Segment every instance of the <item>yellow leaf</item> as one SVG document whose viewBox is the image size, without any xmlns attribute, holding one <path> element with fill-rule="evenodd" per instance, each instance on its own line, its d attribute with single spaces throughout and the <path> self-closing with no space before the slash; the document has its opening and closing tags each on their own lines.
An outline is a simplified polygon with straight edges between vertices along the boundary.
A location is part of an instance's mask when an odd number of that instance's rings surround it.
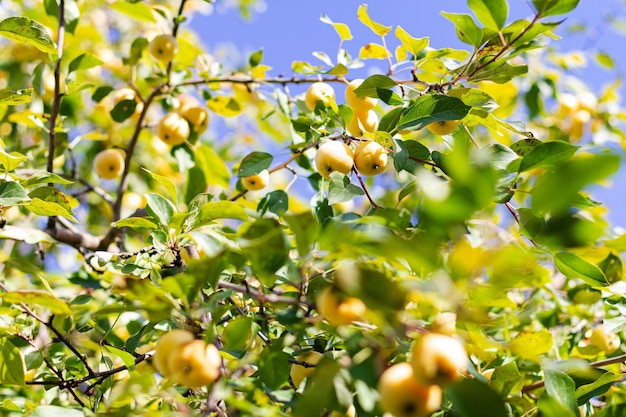
<svg viewBox="0 0 626 417">
<path fill-rule="evenodd" d="M 374 21 L 369 17 L 367 9 L 367 4 L 364 4 L 358 7 L 358 17 L 361 22 L 372 30 L 373 32 L 382 37 L 387 35 L 391 31 L 391 26 L 385 26 Z"/>
<path fill-rule="evenodd" d="M 359 54 L 359 58 L 364 59 L 385 59 L 391 56 L 390 52 L 386 48 L 379 44 L 373 43 L 369 43 L 361 48 Z"/>
<path fill-rule="evenodd" d="M 399 45 L 398 45 L 395 50 L 395 53 L 396 61 L 399 62 L 403 61 L 407 59 L 407 52 L 405 48 L 403 46 Z"/>
<path fill-rule="evenodd" d="M 267 65 L 261 64 L 260 64 L 251 69 L 251 76 L 254 78 L 265 78 L 266 74 L 266 72 L 269 70 L 273 68 Z"/>
<path fill-rule="evenodd" d="M 239 115 L 242 111 L 241 105 L 237 102 L 234 98 L 225 96 L 216 96 L 207 101 L 207 107 L 214 112 L 222 116 L 229 117 L 233 117 Z"/>
<path fill-rule="evenodd" d="M 537 332 L 523 332 L 517 335 L 510 343 L 509 348 L 513 354 L 522 358 L 529 359 L 537 358 L 540 355 L 549 352 L 553 345 L 553 336 L 547 329 L 543 329 Z"/>
<path fill-rule="evenodd" d="M 401 26 L 397 26 L 395 33 L 396 37 L 401 41 L 402 45 L 406 50 L 414 55 L 416 55 L 425 48 L 429 45 L 429 37 L 419 38 L 415 38 L 408 34 Z"/>
<path fill-rule="evenodd" d="M 353 39 L 351 32 L 349 28 L 346 24 L 342 23 L 336 23 L 332 21 L 329 17 L 324 14 L 319 18 L 323 22 L 332 25 L 335 30 L 340 37 L 342 41 L 349 40 Z"/>
</svg>

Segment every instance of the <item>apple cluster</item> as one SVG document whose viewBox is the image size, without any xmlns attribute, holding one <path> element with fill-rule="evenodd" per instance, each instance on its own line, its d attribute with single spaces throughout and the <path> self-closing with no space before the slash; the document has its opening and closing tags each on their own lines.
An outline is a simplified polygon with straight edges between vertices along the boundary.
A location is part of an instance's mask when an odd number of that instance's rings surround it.
<svg viewBox="0 0 626 417">
<path fill-rule="evenodd" d="M 157 343 L 153 359 L 153 363 L 157 371 L 171 382 L 193 388 L 205 386 L 214 382 L 220 377 L 222 361 L 219 351 L 215 345 L 196 339 L 193 333 L 182 329 L 175 329 L 163 335 Z"/>
<path fill-rule="evenodd" d="M 169 112 L 160 120 L 156 127 L 156 134 L 159 139 L 171 147 L 185 143 L 190 136 L 193 129 L 197 134 L 202 134 L 208 128 L 209 116 L 207 110 L 199 104 L 197 100 L 191 96 L 183 95 L 178 97 L 180 103 L 177 112 Z"/>
<path fill-rule="evenodd" d="M 432 331 L 421 336 L 412 349 L 410 361 L 397 363 L 386 369 L 381 375 L 377 386 L 382 410 L 396 417 L 425 417 L 438 410 L 442 403 L 442 388 L 460 379 L 468 364 L 468 355 L 462 343 L 453 336 L 455 324 L 455 316 L 451 313 L 441 313 L 431 327 Z"/>
</svg>

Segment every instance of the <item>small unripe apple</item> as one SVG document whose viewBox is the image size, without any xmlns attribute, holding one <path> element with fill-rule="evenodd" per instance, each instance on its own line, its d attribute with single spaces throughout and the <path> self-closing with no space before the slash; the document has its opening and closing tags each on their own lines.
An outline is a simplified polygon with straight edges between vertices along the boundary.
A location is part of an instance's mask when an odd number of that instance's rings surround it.
<svg viewBox="0 0 626 417">
<path fill-rule="evenodd" d="M 169 377 L 174 371 L 170 366 L 170 361 L 171 357 L 177 355 L 182 346 L 195 340 L 195 336 L 191 332 L 181 329 L 176 329 L 166 333 L 160 337 L 156 345 L 155 352 L 152 361 L 155 368 L 159 373 L 165 377 Z"/>
<path fill-rule="evenodd" d="M 434 134 L 442 136 L 447 135 L 455 131 L 458 126 L 461 122 L 458 120 L 450 120 L 446 121 L 439 121 L 431 123 L 426 126 L 427 129 Z"/>
<path fill-rule="evenodd" d="M 315 82 L 309 86 L 305 96 L 305 103 L 308 109 L 312 111 L 314 110 L 318 101 L 322 102 L 324 106 L 328 106 L 330 103 L 330 101 L 335 99 L 335 94 L 334 90 L 331 85 L 324 82 Z"/>
<path fill-rule="evenodd" d="M 250 176 L 241 178 L 241 182 L 244 188 L 251 191 L 260 190 L 264 188 L 268 185 L 270 180 L 270 176 L 268 170 L 263 170 L 257 174 Z"/>
<path fill-rule="evenodd" d="M 348 84 L 345 91 L 345 99 L 347 104 L 356 112 L 366 112 L 372 109 L 376 106 L 378 100 L 376 98 L 368 97 L 359 97 L 353 92 L 363 83 L 364 79 L 355 79 Z"/>
<path fill-rule="evenodd" d="M 359 137 L 363 135 L 363 132 L 373 132 L 377 129 L 379 120 L 377 115 L 375 111 L 370 110 L 365 112 L 355 112 L 353 117 L 349 124 L 346 127 L 349 133 L 353 136 Z"/>
<path fill-rule="evenodd" d="M 437 315 L 431 325 L 431 331 L 434 333 L 445 334 L 443 335 L 453 336 L 456 332 L 456 314 L 451 312 L 443 312 L 438 314 Z"/>
<path fill-rule="evenodd" d="M 411 359 L 415 377 L 419 381 L 425 384 L 431 384 L 444 385 L 455 381 L 461 378 L 461 372 L 467 369 L 468 361 L 468 355 L 463 345 L 456 338 L 441 334 L 429 333 L 422 336 L 413 347 Z"/>
<path fill-rule="evenodd" d="M 384 172 L 387 166 L 388 156 L 384 147 L 378 143 L 373 141 L 362 141 L 356 149 L 354 155 L 355 166 L 359 173 L 366 176 L 374 176 Z"/>
<path fill-rule="evenodd" d="M 161 119 L 156 128 L 156 134 L 162 141 L 170 146 L 173 146 L 181 144 L 186 141 L 190 134 L 189 122 L 180 115 L 176 113 L 169 113 Z"/>
<path fill-rule="evenodd" d="M 168 377 L 172 382 L 192 388 L 205 386 L 217 380 L 220 375 L 222 360 L 219 351 L 215 345 L 206 343 L 202 340 L 194 340 L 181 346 L 177 354 L 170 357 L 169 366 L 172 372 Z"/>
<path fill-rule="evenodd" d="M 290 371 L 290 376 L 295 387 L 298 388 L 302 383 L 304 379 L 309 377 L 313 375 L 315 371 L 315 367 L 307 367 L 297 364 L 292 364 Z M 297 360 L 308 363 L 313 364 L 317 364 L 322 359 L 323 355 L 322 353 L 315 351 L 310 352 L 296 357 Z"/>
<path fill-rule="evenodd" d="M 618 335 L 614 333 L 609 333 L 605 331 L 604 325 L 600 325 L 593 329 L 589 340 L 591 344 L 601 349 L 607 354 L 611 354 L 618 350 L 621 345 L 621 341 Z"/>
<path fill-rule="evenodd" d="M 207 111 L 204 107 L 196 106 L 194 107 L 188 107 L 179 112 L 180 115 L 188 121 L 190 125 L 194 127 L 195 131 L 199 134 L 202 134 L 207 129 L 209 120 L 209 116 Z"/>
<path fill-rule="evenodd" d="M 153 38 L 149 44 L 148 48 L 151 55 L 157 60 L 163 62 L 169 62 L 174 58 L 178 51 L 178 43 L 175 37 L 171 35 L 167 34 L 161 34 Z"/>
<path fill-rule="evenodd" d="M 94 170 L 99 177 L 103 179 L 109 180 L 117 178 L 123 173 L 125 166 L 125 160 L 121 150 L 111 149 L 107 149 L 98 153 L 94 159 L 93 164 Z"/>
<path fill-rule="evenodd" d="M 350 172 L 354 164 L 354 154 L 350 147 L 344 143 L 339 141 L 329 141 L 320 146 L 316 153 L 315 160 L 315 164 L 318 171 L 323 178 L 329 178 L 332 172 L 337 171 L 346 174 Z"/>
<path fill-rule="evenodd" d="M 355 321 L 362 319 L 366 312 L 366 306 L 360 299 L 353 297 L 346 297 L 342 299 L 338 294 L 334 293 L 332 287 L 326 287 L 321 291 L 317 297 L 316 303 L 317 309 L 324 318 L 331 324 L 336 326 L 343 325 L 348 325 Z"/>
<path fill-rule="evenodd" d="M 406 362 L 393 365 L 384 371 L 379 380 L 377 387 L 380 399 L 380 406 L 383 411 L 391 414 L 396 417 L 425 417 L 436 411 L 441 407 L 442 399 L 442 391 L 440 387 L 436 385 L 426 385 L 421 383 L 415 378 L 412 366 Z"/>
</svg>

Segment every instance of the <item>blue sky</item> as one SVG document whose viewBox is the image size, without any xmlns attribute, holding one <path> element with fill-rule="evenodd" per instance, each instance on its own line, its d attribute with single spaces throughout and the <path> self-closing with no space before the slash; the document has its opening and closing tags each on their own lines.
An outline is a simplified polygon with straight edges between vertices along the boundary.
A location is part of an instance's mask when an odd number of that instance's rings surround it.
<svg viewBox="0 0 626 417">
<path fill-rule="evenodd" d="M 380 38 L 359 22 L 357 16 L 357 8 L 364 0 L 323 0 L 309 1 L 287 0 L 267 0 L 265 10 L 246 20 L 233 8 L 222 14 L 216 12 L 207 16 L 195 15 L 191 22 L 192 27 L 200 34 L 205 47 L 211 51 L 229 43 L 244 53 L 232 59 L 243 64 L 248 54 L 262 48 L 264 52 L 263 62 L 273 67 L 270 75 L 291 74 L 291 63 L 295 60 L 307 61 L 316 64 L 320 63 L 311 54 L 315 51 L 323 51 L 333 58 L 336 54 L 339 38 L 332 27 L 320 21 L 320 16 L 325 13 L 335 22 L 345 23 L 350 27 L 354 39 L 343 44 L 352 56 L 357 56 L 360 47 L 369 42 L 379 42 Z M 612 29 L 607 20 L 611 17 L 620 18 L 626 23 L 626 0 L 581 0 L 578 7 L 556 31 L 563 38 L 550 44 L 561 51 L 577 50 L 584 51 L 590 65 L 573 73 L 581 78 L 596 91 L 611 83 L 626 73 L 626 37 Z M 452 24 L 439 13 L 443 10 L 455 13 L 470 13 L 465 0 L 447 0 L 443 1 L 423 0 L 371 0 L 368 4 L 369 15 L 376 21 L 389 26 L 400 25 L 414 37 L 430 36 L 430 45 L 435 48 L 450 47 L 467 49 L 456 37 Z M 626 211 L 621 208 L 626 199 L 626 170 L 622 169 L 620 173 L 612 178 L 613 187 L 594 190 L 594 198 L 605 203 L 609 209 L 609 217 L 613 225 L 626 227 Z M 530 17 L 533 13 L 528 2 L 520 0 L 510 0 L 509 21 Z M 615 69 L 608 70 L 593 64 L 593 56 L 599 51 L 608 53 L 615 61 Z M 586 31 L 570 31 L 576 24 L 585 24 Z M 622 97 L 626 94 L 626 87 L 621 86 Z M 381 62 L 381 71 L 386 71 L 385 64 Z M 389 42 L 395 41 L 394 37 L 389 35 Z"/>
</svg>

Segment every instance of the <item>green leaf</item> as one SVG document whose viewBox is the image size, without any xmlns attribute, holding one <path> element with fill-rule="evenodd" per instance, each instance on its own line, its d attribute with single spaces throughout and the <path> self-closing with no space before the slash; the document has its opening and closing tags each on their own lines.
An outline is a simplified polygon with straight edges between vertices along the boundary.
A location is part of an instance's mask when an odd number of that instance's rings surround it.
<svg viewBox="0 0 626 417">
<path fill-rule="evenodd" d="M 296 404 L 293 411 L 293 416 L 304 417 L 316 417 L 324 414 L 322 412 L 326 405 L 336 401 L 335 387 L 332 382 L 341 369 L 340 365 L 335 361 L 325 356 L 315 367 L 315 372 L 308 380 L 302 396 Z"/>
<path fill-rule="evenodd" d="M 250 56 L 248 60 L 250 67 L 254 67 L 258 66 L 261 62 L 263 58 L 263 51 L 261 48 L 260 50 L 253 52 Z"/>
<path fill-rule="evenodd" d="M 258 205 L 257 210 L 261 215 L 264 215 L 268 212 L 273 213 L 279 216 L 283 216 L 287 212 L 289 203 L 289 196 L 285 191 L 281 190 L 275 190 L 265 195 L 261 200 Z"/>
<path fill-rule="evenodd" d="M 421 51 L 429 46 L 429 37 L 418 38 L 414 38 L 399 25 L 396 27 L 395 34 L 400 41 L 403 47 L 409 52 L 415 56 L 417 56 Z"/>
<path fill-rule="evenodd" d="M 579 148 L 566 142 L 556 141 L 551 142 L 539 143 L 531 148 L 524 156 L 521 162 L 518 170 L 520 173 L 531 169 L 547 167 L 553 166 L 558 163 L 569 159 L 574 155 Z"/>
<path fill-rule="evenodd" d="M 141 2 L 118 1 L 109 5 L 110 8 L 119 12 L 131 18 L 140 22 L 151 23 L 156 23 L 156 20 L 149 6 Z"/>
<path fill-rule="evenodd" d="M 569 278 L 579 278 L 591 285 L 599 286 L 603 286 L 607 284 L 606 277 L 602 270 L 595 265 L 583 259 L 572 253 L 563 251 L 564 252 L 559 252 L 554 255 L 555 264 L 559 271 Z"/>
<path fill-rule="evenodd" d="M 263 349 L 260 355 L 258 364 L 259 368 L 258 374 L 259 378 L 265 385 L 271 389 L 277 389 L 288 380 L 290 368 L 290 362 L 289 364 L 290 355 L 285 352 L 279 351 L 272 349 Z"/>
<path fill-rule="evenodd" d="M 27 88 L 25 89 L 16 90 L 4 89 L 0 90 L 0 105 L 15 105 L 26 104 L 30 103 L 32 99 L 33 89 L 31 88 Z"/>
<path fill-rule="evenodd" d="M 58 175 L 50 172 L 44 171 L 40 171 L 33 174 L 24 181 L 22 181 L 22 185 L 27 188 L 31 188 L 36 185 L 39 185 L 53 183 L 57 184 L 66 185 L 73 184 L 73 182 Z"/>
<path fill-rule="evenodd" d="M 230 175 L 230 171 L 222 158 L 208 145 L 201 145 L 195 149 L 195 153 L 196 163 L 203 171 L 208 184 L 218 185 L 227 188 L 229 187 Z"/>
<path fill-rule="evenodd" d="M 24 363 L 23 358 L 19 350 L 8 339 L 3 337 L 4 338 L 0 338 L 0 384 L 24 385 Z"/>
<path fill-rule="evenodd" d="M 75 223 L 79 222 L 74 218 L 72 213 L 69 211 L 62 205 L 58 203 L 45 201 L 39 198 L 33 198 L 25 207 L 30 211 L 38 215 L 43 216 L 58 216 L 66 218 L 70 220 Z"/>
<path fill-rule="evenodd" d="M 34 409 L 30 416 L 31 417 L 85 417 L 85 415 L 82 411 L 77 409 L 57 406 L 47 405 L 41 405 Z"/>
<path fill-rule="evenodd" d="M 32 199 L 38 198 L 46 202 L 55 203 L 61 205 L 69 213 L 73 214 L 70 199 L 64 193 L 52 186 L 44 186 L 35 189 L 29 193 L 29 197 Z"/>
<path fill-rule="evenodd" d="M 407 153 L 407 159 L 403 167 L 407 172 L 414 173 L 418 167 L 423 165 L 414 159 L 425 161 L 430 160 L 430 151 L 425 146 L 418 142 L 414 140 L 407 140 L 403 141 L 403 145 Z"/>
<path fill-rule="evenodd" d="M 27 17 L 21 16 L 10 17 L 0 21 L 0 35 L 9 39 L 17 42 L 29 44 L 34 46 L 43 52 L 53 54 L 57 54 L 57 48 L 45 27 L 37 22 Z"/>
<path fill-rule="evenodd" d="M 158 224 L 166 229 L 169 224 L 175 211 L 173 203 L 160 195 L 155 193 L 149 193 L 145 195 L 146 199 L 146 211 L 152 218 L 156 220 Z"/>
<path fill-rule="evenodd" d="M 527 155 L 531 150 L 543 142 L 537 139 L 533 138 L 527 138 L 518 141 L 510 145 L 510 149 L 514 151 L 518 155 L 523 157 Z"/>
<path fill-rule="evenodd" d="M 276 272 L 288 262 L 289 258 L 289 251 L 288 242 L 280 224 L 276 219 L 259 219 L 240 228 L 241 233 L 238 242 L 244 254 L 249 261 L 253 271 L 257 274 L 264 286 L 269 287 L 273 286 L 276 279 Z"/>
<path fill-rule="evenodd" d="M 483 32 L 481 28 L 476 23 L 470 14 L 461 14 L 442 12 L 441 14 L 454 24 L 457 36 L 462 42 L 478 47 L 482 44 Z"/>
<path fill-rule="evenodd" d="M 420 97 L 403 110 L 402 114 L 396 126 L 396 130 L 401 130 L 405 129 L 416 130 L 420 129 L 431 123 L 439 121 L 456 120 L 463 119 L 467 114 L 471 108 L 464 103 L 461 99 L 440 94 L 434 94 Z"/>
<path fill-rule="evenodd" d="M 448 387 L 445 391 L 446 395 L 452 403 L 453 410 L 454 410 L 464 417 L 507 417 L 508 415 L 506 411 L 504 402 L 488 385 L 475 379 L 463 379 L 459 382 Z"/>
<path fill-rule="evenodd" d="M 238 349 L 242 350 L 245 349 L 252 336 L 252 328 L 254 321 L 249 317 L 239 317 L 229 322 L 222 335 L 224 342 L 225 349 Z"/>
<path fill-rule="evenodd" d="M 103 64 L 104 62 L 100 60 L 100 59 L 93 55 L 88 53 L 84 53 L 75 58 L 70 62 L 68 70 L 68 74 L 69 74 L 75 71 L 85 70 L 99 66 Z"/>
<path fill-rule="evenodd" d="M 532 2 L 536 9 L 538 13 L 541 17 L 545 17 L 559 15 L 568 13 L 573 10 L 577 7 L 580 0 L 533 0 Z"/>
<path fill-rule="evenodd" d="M 483 109 L 489 111 L 496 109 L 498 106 L 494 98 L 482 90 L 474 88 L 456 88 L 447 92 L 447 96 L 452 97 L 456 97 L 462 100 L 466 105 Z"/>
<path fill-rule="evenodd" d="M 489 66 L 479 71 L 471 77 L 471 81 L 475 82 L 482 81 L 490 81 L 501 84 L 504 84 L 512 79 L 525 74 L 528 72 L 528 66 L 526 65 L 512 66 L 506 62 L 502 64 L 494 66 Z"/>
<path fill-rule="evenodd" d="M 387 91 L 397 85 L 396 81 L 384 75 L 376 74 L 365 79 L 353 92 L 359 97 L 367 97 L 382 98 L 380 95 L 381 90 L 385 90 Z"/>
<path fill-rule="evenodd" d="M 489 29 L 497 33 L 503 27 L 506 22 L 508 11 L 508 5 L 506 0 L 468 0 L 468 5 L 472 10 L 480 22 L 481 22 Z"/>
<path fill-rule="evenodd" d="M 229 201 L 219 201 L 215 202 L 208 202 L 202 205 L 199 213 L 193 224 L 193 229 L 210 223 L 214 220 L 219 219 L 228 219 L 247 220 L 248 217 L 245 209 L 235 202 Z"/>
<path fill-rule="evenodd" d="M 539 397 L 537 401 L 537 406 L 539 413 L 540 417 L 576 417 L 580 415 L 578 413 L 574 413 L 570 410 L 564 406 L 556 399 L 548 395 L 545 391 Z"/>
<path fill-rule="evenodd" d="M 607 255 L 608 256 L 599 263 L 598 262 L 598 267 L 602 270 L 606 277 L 608 283 L 612 284 L 622 280 L 623 278 L 623 267 L 621 258 L 612 252 Z"/>
<path fill-rule="evenodd" d="M 352 200 L 353 198 L 364 194 L 363 190 L 359 187 L 351 183 L 350 178 L 342 173 L 334 172 L 330 174 L 330 179 L 328 195 L 328 204 L 334 204 Z"/>
<path fill-rule="evenodd" d="M 70 314 L 72 313 L 66 303 L 47 292 L 32 290 L 20 290 L 18 291 L 12 291 L 1 294 L 0 295 L 4 302 L 17 304 L 22 303 L 38 305 L 48 309 L 52 314 Z"/>
<path fill-rule="evenodd" d="M 326 14 L 322 14 L 319 20 L 325 23 L 331 25 L 335 30 L 339 36 L 342 41 L 349 40 L 353 39 L 351 32 L 347 24 L 341 23 L 336 23 L 331 20 Z"/>
<path fill-rule="evenodd" d="M 385 26 L 374 21 L 369 16 L 367 8 L 368 8 L 367 4 L 361 4 L 358 9 L 357 14 L 359 21 L 372 30 L 376 34 L 382 37 L 386 36 L 391 30 L 391 26 Z"/>
<path fill-rule="evenodd" d="M 623 378 L 622 374 L 610 372 L 605 372 L 593 382 L 585 385 L 580 386 L 576 389 L 575 394 L 577 400 L 577 404 L 580 405 L 584 404 L 592 399 L 592 398 L 600 396 L 608 391 L 615 383 Z"/>
<path fill-rule="evenodd" d="M 114 223 L 113 222 L 113 226 L 117 228 L 128 227 L 135 230 L 139 230 L 143 229 L 154 230 L 158 228 L 157 224 L 151 220 L 143 217 L 129 217 L 120 220 Z"/>
<path fill-rule="evenodd" d="M 15 182 L 5 182 L 0 184 L 0 206 L 9 206 L 18 204 L 29 201 L 30 199 L 26 191 L 19 183 Z"/>
<path fill-rule="evenodd" d="M 390 132 L 394 131 L 398 121 L 399 121 L 403 111 L 403 107 L 397 107 L 392 109 L 383 116 L 379 122 L 378 131 Z"/>
<path fill-rule="evenodd" d="M 122 123 L 134 114 L 137 105 L 137 101 L 133 99 L 129 100 L 123 100 L 117 103 L 110 112 L 111 117 L 115 122 Z"/>
<path fill-rule="evenodd" d="M 571 377 L 570 377 L 564 372 L 549 368 L 544 369 L 545 387 L 547 394 L 558 401 L 562 406 L 576 414 L 578 411 L 575 396 L 575 384 Z"/>
<path fill-rule="evenodd" d="M 406 167 L 408 160 L 409 162 L 408 156 L 408 152 L 406 142 L 400 139 L 393 139 L 394 150 L 393 155 L 394 167 L 397 172 L 402 171 Z"/>
<path fill-rule="evenodd" d="M 524 379 L 517 366 L 516 361 L 512 361 L 506 364 L 496 367 L 489 382 L 490 387 L 502 398 L 504 398 L 512 392 Z"/>
<path fill-rule="evenodd" d="M 255 151 L 245 156 L 241 162 L 238 172 L 238 178 L 246 177 L 258 174 L 262 171 L 269 168 L 273 160 L 273 156 L 271 154 L 263 152 L 257 152 Z"/>
<path fill-rule="evenodd" d="M 166 177 L 152 172 L 145 168 L 142 168 L 143 170 L 151 175 L 151 177 L 164 187 L 175 207 L 177 204 L 177 190 L 176 186 L 173 181 Z"/>
</svg>

